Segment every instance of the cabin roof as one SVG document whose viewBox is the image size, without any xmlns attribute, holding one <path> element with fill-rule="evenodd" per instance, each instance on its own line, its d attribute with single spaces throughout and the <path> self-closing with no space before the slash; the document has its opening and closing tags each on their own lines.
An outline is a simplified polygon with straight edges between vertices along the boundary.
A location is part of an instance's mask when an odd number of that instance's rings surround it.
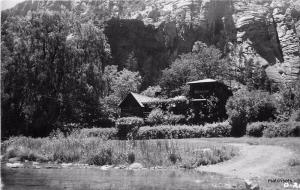
<svg viewBox="0 0 300 190">
<path fill-rule="evenodd" d="M 157 98 L 150 97 L 143 95 L 131 92 L 130 93 L 129 95 L 132 95 L 137 102 L 141 107 L 144 107 L 144 103 L 147 103 L 157 101 L 161 99 Z M 126 98 L 118 105 L 120 106 L 126 99 Z"/>
<path fill-rule="evenodd" d="M 206 83 L 210 83 L 219 82 L 217 80 L 211 79 L 208 78 L 208 79 L 199 80 L 195 81 L 188 82 L 187 84 L 199 84 Z"/>
</svg>

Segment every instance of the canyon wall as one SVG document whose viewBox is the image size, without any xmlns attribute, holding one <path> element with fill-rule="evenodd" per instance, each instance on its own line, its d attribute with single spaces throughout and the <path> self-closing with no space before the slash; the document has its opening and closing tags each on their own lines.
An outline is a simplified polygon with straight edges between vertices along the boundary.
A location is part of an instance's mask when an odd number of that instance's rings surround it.
<svg viewBox="0 0 300 190">
<path fill-rule="evenodd" d="M 154 84 L 160 76 L 161 70 L 165 68 L 180 54 L 191 51 L 195 41 L 203 41 L 209 45 L 213 45 L 220 49 L 225 55 L 229 55 L 236 64 L 245 65 L 250 58 L 265 68 L 270 79 L 278 82 L 287 81 L 293 81 L 300 75 L 300 60 L 299 56 L 300 50 L 300 0 L 215 0 L 103 0 L 101 1 L 83 1 L 61 2 L 45 1 L 41 2 L 29 1 L 20 4 L 12 9 L 8 10 L 9 14 L 16 14 L 25 15 L 28 7 L 35 8 L 48 7 L 46 8 L 56 10 L 63 7 L 72 10 L 77 10 L 83 15 L 95 15 L 105 22 L 105 32 L 111 47 L 113 62 L 121 68 L 125 67 L 128 56 L 134 54 L 138 63 L 138 69 L 147 81 L 146 86 Z"/>
</svg>

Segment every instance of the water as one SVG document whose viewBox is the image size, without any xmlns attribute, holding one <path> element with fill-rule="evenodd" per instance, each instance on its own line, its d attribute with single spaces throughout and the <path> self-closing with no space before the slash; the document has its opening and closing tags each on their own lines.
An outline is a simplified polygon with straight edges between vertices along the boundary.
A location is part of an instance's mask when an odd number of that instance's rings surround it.
<svg viewBox="0 0 300 190">
<path fill-rule="evenodd" d="M 105 190 L 111 189 L 130 190 L 155 190 L 165 189 L 168 190 L 184 190 L 188 189 L 193 190 L 210 189 L 243 189 L 242 180 L 231 178 L 211 173 L 201 173 L 194 170 L 181 170 L 177 169 L 151 170 L 147 169 L 143 170 L 127 170 L 113 169 L 105 171 L 98 168 L 72 168 L 50 169 L 14 168 L 1 167 L 3 189 L 12 190 L 50 190 L 63 189 L 86 190 L 92 190 L 96 189 Z"/>
</svg>

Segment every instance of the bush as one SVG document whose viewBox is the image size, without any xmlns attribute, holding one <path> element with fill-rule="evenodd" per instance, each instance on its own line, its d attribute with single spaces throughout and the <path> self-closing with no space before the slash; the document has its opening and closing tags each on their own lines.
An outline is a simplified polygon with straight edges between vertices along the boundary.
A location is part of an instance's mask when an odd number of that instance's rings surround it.
<svg viewBox="0 0 300 190">
<path fill-rule="evenodd" d="M 111 165 L 113 161 L 113 152 L 111 148 L 103 148 L 96 153 L 89 156 L 87 160 L 87 164 L 92 165 L 100 165 L 98 166 L 107 165 Z"/>
<path fill-rule="evenodd" d="M 268 137 L 299 137 L 300 135 L 300 122 L 284 122 L 280 123 L 274 123 L 274 125 L 267 127 L 263 132 L 263 136 Z"/>
<path fill-rule="evenodd" d="M 141 127 L 138 132 L 137 134 L 137 138 L 140 139 L 164 139 L 173 138 L 177 139 L 186 138 L 190 138 L 211 137 L 225 137 L 230 136 L 231 127 L 228 122 L 221 122 L 223 123 L 218 123 L 208 124 L 203 126 L 195 125 L 191 126 L 185 125 L 161 125 L 153 127 L 145 126 L 147 127 Z"/>
<path fill-rule="evenodd" d="M 288 120 L 293 121 L 300 122 L 300 109 L 296 110 L 295 109 L 291 115 L 290 119 Z"/>
<path fill-rule="evenodd" d="M 85 128 L 81 130 L 80 129 L 80 134 L 86 137 L 99 137 L 103 139 L 116 139 L 117 137 L 117 129 L 115 128 L 93 128 L 87 129 L 89 128 Z"/>
<path fill-rule="evenodd" d="M 164 122 L 166 124 L 174 125 L 182 123 L 184 123 L 185 119 L 185 116 L 184 115 L 168 114 Z"/>
<path fill-rule="evenodd" d="M 295 114 L 295 110 L 300 109 L 300 78 L 297 78 L 299 79 L 291 83 L 282 83 L 278 85 L 278 92 L 273 95 L 276 99 L 276 103 L 278 112 L 277 119 L 280 121 L 287 121 L 290 119 L 291 115 Z"/>
<path fill-rule="evenodd" d="M 207 137 L 226 137 L 230 136 L 232 126 L 231 128 L 231 126 L 228 121 L 224 121 L 226 122 L 217 123 L 207 124 L 204 127 L 206 128 L 205 135 Z"/>
<path fill-rule="evenodd" d="M 185 121 L 185 116 L 183 115 L 178 115 L 171 113 L 170 113 L 167 111 L 165 112 L 159 108 L 156 108 L 151 111 L 146 120 L 147 123 L 152 126 L 155 125 L 165 124 L 168 125 L 174 125 L 182 123 L 186 122 Z"/>
<path fill-rule="evenodd" d="M 156 125 L 163 124 L 165 122 L 166 118 L 165 113 L 159 108 L 155 108 L 157 109 L 153 109 L 148 116 L 146 120 L 148 124 L 149 123 L 151 125 Z"/>
<path fill-rule="evenodd" d="M 135 136 L 136 133 L 140 126 L 144 125 L 144 121 L 142 118 L 136 117 L 122 117 L 124 118 L 119 118 L 116 122 L 117 132 L 117 136 L 121 139 L 126 139 L 131 137 L 129 136 Z"/>
<path fill-rule="evenodd" d="M 27 160 L 32 161 L 37 161 L 41 162 L 48 161 L 48 158 L 29 148 L 24 146 L 9 146 L 6 151 L 5 158 L 7 158 L 7 159 L 16 157 L 20 158 L 21 161 Z"/>
<path fill-rule="evenodd" d="M 277 112 L 275 103 L 272 96 L 268 92 L 258 91 L 252 91 L 240 90 L 233 95 L 227 102 L 226 106 L 226 110 L 229 117 L 230 123 L 232 125 L 232 129 L 231 136 L 243 136 L 246 132 L 246 127 L 247 123 L 252 122 L 263 121 L 267 121 L 275 119 L 276 113 Z"/>
<path fill-rule="evenodd" d="M 247 125 L 246 135 L 256 137 L 261 137 L 263 136 L 263 132 L 266 128 L 271 126 L 275 124 L 276 123 L 268 122 L 255 122 Z"/>
</svg>

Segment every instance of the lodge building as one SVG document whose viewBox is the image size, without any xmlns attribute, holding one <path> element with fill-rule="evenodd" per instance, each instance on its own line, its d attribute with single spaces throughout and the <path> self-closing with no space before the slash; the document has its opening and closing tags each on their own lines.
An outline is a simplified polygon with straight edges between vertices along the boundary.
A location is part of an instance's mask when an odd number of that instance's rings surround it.
<svg viewBox="0 0 300 190">
<path fill-rule="evenodd" d="M 135 93 L 129 93 L 125 99 L 118 105 L 121 110 L 121 117 L 136 116 L 145 118 L 151 111 L 153 109 L 158 106 L 165 110 L 167 108 L 171 109 L 174 114 L 181 114 L 187 110 L 185 109 L 192 108 L 196 113 L 206 113 L 208 109 L 210 99 L 212 96 L 218 99 L 216 107 L 217 107 L 217 112 L 218 117 L 226 117 L 226 112 L 225 107 L 227 99 L 232 96 L 232 92 L 229 87 L 222 82 L 212 79 L 206 79 L 202 80 L 192 81 L 187 83 L 190 88 L 188 97 L 182 96 L 177 97 L 168 99 L 163 99 L 150 97 Z"/>
</svg>

